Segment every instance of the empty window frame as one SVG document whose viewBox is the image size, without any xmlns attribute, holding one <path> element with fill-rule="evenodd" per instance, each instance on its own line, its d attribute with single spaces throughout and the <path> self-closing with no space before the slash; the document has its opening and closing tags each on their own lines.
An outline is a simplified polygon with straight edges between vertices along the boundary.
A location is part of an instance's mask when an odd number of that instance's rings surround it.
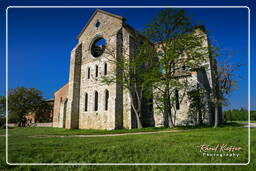
<svg viewBox="0 0 256 171">
<path fill-rule="evenodd" d="M 107 90 L 105 90 L 105 108 L 104 106 L 105 110 L 108 110 L 109 96 L 109 91 Z"/>
<path fill-rule="evenodd" d="M 107 63 L 105 63 L 104 66 L 104 75 L 107 75 Z"/>
<path fill-rule="evenodd" d="M 88 67 L 87 73 L 87 75 L 88 73 L 87 78 L 90 79 L 90 67 Z"/>
<path fill-rule="evenodd" d="M 98 65 L 96 65 L 95 68 L 95 76 L 97 79 L 98 75 Z"/>
<path fill-rule="evenodd" d="M 176 88 L 175 92 L 176 106 L 176 110 L 179 110 L 180 109 L 179 96 L 179 92 Z"/>
<path fill-rule="evenodd" d="M 98 111 L 98 93 L 99 92 L 95 91 L 94 96 L 94 110 L 97 111 Z"/>
<path fill-rule="evenodd" d="M 85 95 L 84 99 L 85 97 L 84 102 L 84 110 L 85 112 L 88 111 L 88 93 L 85 93 Z"/>
</svg>

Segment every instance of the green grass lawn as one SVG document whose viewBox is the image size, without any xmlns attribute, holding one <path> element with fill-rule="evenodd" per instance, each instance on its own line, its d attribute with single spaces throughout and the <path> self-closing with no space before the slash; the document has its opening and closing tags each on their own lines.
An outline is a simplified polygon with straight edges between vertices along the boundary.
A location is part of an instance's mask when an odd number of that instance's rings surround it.
<svg viewBox="0 0 256 171">
<path fill-rule="evenodd" d="M 207 127 L 198 128 L 196 127 L 190 127 L 186 128 L 182 127 L 174 128 L 181 131 L 155 134 L 133 135 L 102 137 L 66 137 L 36 138 L 30 136 L 41 135 L 75 135 L 107 134 L 137 132 L 171 130 L 170 128 L 149 128 L 129 130 L 115 130 L 111 131 L 89 130 L 69 130 L 58 128 L 17 128 L 9 129 L 9 162 L 12 163 L 246 163 L 248 160 L 248 155 L 247 128 L 242 128 L 235 124 L 214 129 Z M 0 136 L 1 152 L 0 150 L 1 164 L 0 169 L 29 170 L 83 170 L 87 169 L 92 170 L 159 170 L 168 170 L 174 168 L 181 170 L 188 170 L 189 167 L 193 170 L 210 170 L 214 169 L 223 170 L 238 170 L 242 169 L 247 170 L 252 170 L 256 167 L 254 159 L 249 166 L 196 166 L 192 168 L 189 166 L 161 166 L 160 168 L 156 166 L 43 166 L 9 166 L 5 164 L 5 136 Z M 239 157 L 208 157 L 203 155 L 198 148 L 202 144 L 212 145 L 221 144 L 225 144 L 242 147 L 242 149 L 239 153 Z M 250 158 L 256 158 L 254 150 Z M 1 129 L 0 135 L 5 133 L 5 129 Z M 251 129 L 251 135 L 255 134 L 255 129 Z M 252 137 L 252 144 L 255 144 L 255 137 Z"/>
</svg>

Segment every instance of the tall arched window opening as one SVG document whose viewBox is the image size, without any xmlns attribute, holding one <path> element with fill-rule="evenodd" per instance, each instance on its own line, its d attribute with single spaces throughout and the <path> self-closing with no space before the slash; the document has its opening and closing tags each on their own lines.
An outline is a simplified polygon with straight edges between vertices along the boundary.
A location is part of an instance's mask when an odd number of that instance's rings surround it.
<svg viewBox="0 0 256 171">
<path fill-rule="evenodd" d="M 98 77 L 98 65 L 96 65 L 95 68 L 95 77 Z"/>
<path fill-rule="evenodd" d="M 107 75 L 107 63 L 105 63 L 104 66 L 104 75 Z"/>
<path fill-rule="evenodd" d="M 179 110 L 180 109 L 179 96 L 179 92 L 176 88 L 175 92 L 176 104 L 176 110 Z"/>
<path fill-rule="evenodd" d="M 88 69 L 87 75 L 88 73 L 87 78 L 90 79 L 90 66 Z"/>
<path fill-rule="evenodd" d="M 105 110 L 108 110 L 109 96 L 109 91 L 107 90 L 105 90 Z"/>
<path fill-rule="evenodd" d="M 84 104 L 85 102 L 84 107 L 84 111 L 87 111 L 88 109 L 88 93 L 85 93 L 85 97 L 84 101 L 85 99 Z"/>
<path fill-rule="evenodd" d="M 98 111 L 98 93 L 99 92 L 95 91 L 94 100 L 94 110 L 97 111 Z"/>
<path fill-rule="evenodd" d="M 68 100 L 67 98 L 64 102 L 64 106 L 63 115 L 63 128 L 66 128 L 66 118 L 67 108 L 67 104 Z"/>
</svg>

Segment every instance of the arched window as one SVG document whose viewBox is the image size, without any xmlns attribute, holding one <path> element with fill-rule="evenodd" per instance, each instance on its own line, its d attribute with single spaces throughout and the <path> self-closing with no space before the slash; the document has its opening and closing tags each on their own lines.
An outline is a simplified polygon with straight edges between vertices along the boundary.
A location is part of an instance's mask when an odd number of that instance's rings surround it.
<svg viewBox="0 0 256 171">
<path fill-rule="evenodd" d="M 179 92 L 176 88 L 175 92 L 176 104 L 176 110 L 179 110 L 180 109 L 179 96 Z"/>
<path fill-rule="evenodd" d="M 85 102 L 84 106 L 85 104 L 84 108 L 84 111 L 87 111 L 88 109 L 88 93 L 85 93 L 85 97 L 84 101 L 85 99 L 84 104 Z"/>
<path fill-rule="evenodd" d="M 98 65 L 96 65 L 95 68 L 95 77 L 98 77 Z"/>
<path fill-rule="evenodd" d="M 95 27 L 98 28 L 101 24 L 98 19 L 95 24 Z"/>
<path fill-rule="evenodd" d="M 108 106 L 109 96 L 109 91 L 107 90 L 105 90 L 105 110 L 108 110 Z"/>
<path fill-rule="evenodd" d="M 186 66 L 184 64 L 182 67 L 182 70 L 186 70 Z"/>
<path fill-rule="evenodd" d="M 107 63 L 105 63 L 104 66 L 104 75 L 107 75 Z"/>
<path fill-rule="evenodd" d="M 90 79 L 90 67 L 88 67 L 88 70 L 87 75 L 88 73 L 87 78 Z"/>
<path fill-rule="evenodd" d="M 68 99 L 65 99 L 64 104 L 63 118 L 63 128 L 66 128 L 66 117 L 67 109 L 67 105 Z"/>
<path fill-rule="evenodd" d="M 97 111 L 98 111 L 98 93 L 99 92 L 95 91 L 94 100 L 94 110 Z"/>
</svg>

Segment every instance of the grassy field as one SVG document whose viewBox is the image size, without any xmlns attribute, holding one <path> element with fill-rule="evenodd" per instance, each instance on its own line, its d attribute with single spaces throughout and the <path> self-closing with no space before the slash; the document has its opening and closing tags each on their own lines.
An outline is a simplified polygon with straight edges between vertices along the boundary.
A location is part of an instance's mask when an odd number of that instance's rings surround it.
<svg viewBox="0 0 256 171">
<path fill-rule="evenodd" d="M 248 121 L 233 121 L 231 122 L 240 123 L 248 123 Z M 250 123 L 256 123 L 256 121 L 255 120 L 251 120 Z"/>
<path fill-rule="evenodd" d="M 203 128 L 195 128 L 191 127 L 187 128 L 181 127 L 174 129 L 178 132 L 173 132 L 154 134 L 115 136 L 93 137 L 57 137 L 61 135 L 81 135 L 127 133 L 132 132 L 160 131 L 173 130 L 168 128 L 149 128 L 129 130 L 116 130 L 110 131 L 88 130 L 69 130 L 58 128 L 19 128 L 9 129 L 9 162 L 14 163 L 246 163 L 248 154 L 247 129 L 236 125 L 230 125 L 214 129 L 205 127 Z M 247 166 L 197 166 L 193 167 L 189 166 L 114 166 L 9 166 L 5 164 L 5 136 L 0 136 L 1 152 L 0 150 L 1 163 L 0 170 L 8 169 L 21 170 L 113 170 L 168 170 L 172 169 L 181 170 L 210 170 L 214 169 L 223 170 L 252 170 L 256 168 L 255 156 L 255 148 L 251 156 L 254 160 Z M 221 144 L 227 144 L 230 146 L 237 146 L 242 147 L 238 157 L 212 157 L 204 156 L 198 147 L 202 144 L 212 145 Z M 39 136 L 56 135 L 56 137 L 47 137 L 41 138 L 32 136 Z M 255 134 L 256 129 L 251 129 L 251 135 Z M 255 135 L 250 143 L 255 144 Z M 1 129 L 0 135 L 5 133 L 5 129 Z"/>
</svg>

